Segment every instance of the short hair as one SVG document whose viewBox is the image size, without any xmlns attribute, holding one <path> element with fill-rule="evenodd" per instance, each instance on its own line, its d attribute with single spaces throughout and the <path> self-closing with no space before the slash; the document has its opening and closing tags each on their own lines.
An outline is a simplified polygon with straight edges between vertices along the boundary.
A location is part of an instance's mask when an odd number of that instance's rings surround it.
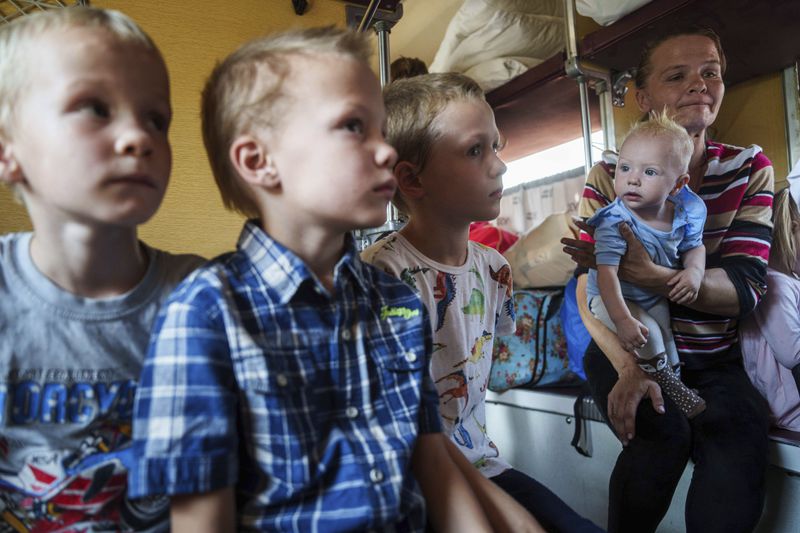
<svg viewBox="0 0 800 533">
<path fill-rule="evenodd" d="M 152 39 L 128 16 L 118 11 L 89 7 L 68 7 L 70 8 L 53 9 L 17 18 L 7 24 L 0 27 L 0 138 L 10 135 L 14 114 L 14 106 L 27 86 L 28 66 L 36 49 L 35 39 L 50 31 L 59 29 L 80 28 L 102 29 L 121 42 L 139 45 L 152 52 L 164 61 Z"/>
<path fill-rule="evenodd" d="M 707 27 L 697 26 L 672 31 L 647 43 L 641 53 L 639 63 L 636 70 L 634 81 L 636 89 L 641 89 L 646 86 L 647 78 L 652 74 L 652 56 L 655 49 L 665 42 L 673 38 L 683 36 L 701 36 L 710 39 L 714 44 L 719 56 L 721 69 L 721 75 L 725 74 L 727 64 L 720 38 L 713 30 Z"/>
<path fill-rule="evenodd" d="M 225 207 L 249 217 L 260 215 L 249 188 L 237 173 L 229 157 L 229 149 L 236 137 L 254 127 L 274 129 L 280 125 L 283 111 L 291 98 L 291 91 L 286 88 L 284 82 L 291 72 L 291 56 L 315 57 L 321 54 L 339 55 L 367 64 L 371 56 L 371 48 L 366 34 L 329 26 L 289 31 L 270 35 L 246 43 L 216 65 L 209 77 L 202 93 L 202 126 L 203 140 L 215 180 L 221 194 Z"/>
<path fill-rule="evenodd" d="M 785 274 L 792 276 L 795 265 L 797 254 L 796 244 L 791 223 L 800 224 L 800 210 L 791 195 L 788 187 L 776 193 L 774 200 L 772 223 L 773 221 L 772 243 L 769 262 L 772 267 Z"/>
<path fill-rule="evenodd" d="M 625 141 L 635 135 L 644 135 L 654 138 L 668 138 L 672 144 L 671 156 L 677 158 L 681 169 L 681 173 L 686 173 L 692 156 L 694 152 L 694 142 L 683 126 L 670 118 L 666 110 L 659 112 L 649 112 L 647 120 L 635 122 L 623 139 L 621 147 Z"/>
<path fill-rule="evenodd" d="M 428 73 L 427 65 L 419 58 L 403 57 L 399 57 L 390 64 L 390 78 L 392 82 L 399 79 L 409 78 Z"/>
<path fill-rule="evenodd" d="M 436 120 L 450 102 L 474 99 L 486 102 L 484 92 L 474 80 L 462 74 L 456 73 L 431 73 L 398 80 L 388 85 L 384 90 L 384 99 L 387 117 L 386 141 L 395 148 L 398 154 L 398 162 L 404 161 L 413 164 L 419 172 L 425 167 L 433 145 L 440 137 L 442 132 L 437 126 Z M 399 210 L 407 213 L 408 208 L 398 190 L 392 201 Z"/>
</svg>

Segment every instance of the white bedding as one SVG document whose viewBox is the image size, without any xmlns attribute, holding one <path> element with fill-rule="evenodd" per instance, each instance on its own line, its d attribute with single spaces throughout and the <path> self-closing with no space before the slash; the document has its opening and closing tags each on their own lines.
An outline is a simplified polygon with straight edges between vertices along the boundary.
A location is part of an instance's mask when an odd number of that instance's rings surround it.
<svg viewBox="0 0 800 533">
<path fill-rule="evenodd" d="M 457 71 L 471 76 L 487 91 L 505 82 L 547 59 L 564 48 L 563 0 L 466 0 L 449 24 L 442 42 L 429 69 L 433 72 Z"/>
<path fill-rule="evenodd" d="M 576 0 L 576 9 L 579 14 L 593 19 L 599 24 L 605 26 L 609 25 L 631 12 L 650 2 L 652 0 Z"/>
</svg>

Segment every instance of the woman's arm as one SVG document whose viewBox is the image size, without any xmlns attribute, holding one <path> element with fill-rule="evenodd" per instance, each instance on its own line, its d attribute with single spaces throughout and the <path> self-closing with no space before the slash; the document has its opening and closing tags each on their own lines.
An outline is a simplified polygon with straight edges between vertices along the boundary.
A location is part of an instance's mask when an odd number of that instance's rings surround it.
<svg viewBox="0 0 800 533">
<path fill-rule="evenodd" d="M 170 510 L 171 530 L 176 533 L 224 533 L 235 531 L 235 514 L 234 491 L 232 487 L 227 487 L 210 493 L 178 496 L 172 498 Z"/>
<path fill-rule="evenodd" d="M 576 295 L 580 316 L 593 339 L 609 360 L 618 374 L 618 380 L 608 397 L 608 418 L 625 446 L 635 436 L 635 417 L 637 408 L 643 397 L 647 396 L 651 399 L 654 409 L 660 413 L 664 413 L 664 403 L 659 385 L 652 380 L 638 367 L 632 354 L 623 349 L 616 335 L 593 316 L 588 308 L 586 292 L 587 282 L 587 275 L 583 274 L 577 278 Z"/>
<path fill-rule="evenodd" d="M 676 275 L 676 270 L 655 264 L 643 246 L 638 240 L 632 230 L 625 224 L 620 224 L 620 233 L 628 245 L 628 249 L 620 264 L 619 271 L 620 278 L 661 296 L 668 298 L 671 288 L 667 283 Z M 706 270 L 695 301 L 687 306 L 696 310 L 722 316 L 735 317 L 740 314 L 740 310 L 738 294 L 726 271 L 720 267 Z"/>
<path fill-rule="evenodd" d="M 605 308 L 616 329 L 616 333 L 621 345 L 626 351 L 631 352 L 641 347 L 647 342 L 648 329 L 632 316 L 624 300 L 617 272 L 617 267 L 612 265 L 597 265 L 597 280 L 600 294 Z"/>
<path fill-rule="evenodd" d="M 628 282 L 668 298 L 671 288 L 668 283 L 676 274 L 676 270 L 655 264 L 643 246 L 626 224 L 619 224 L 620 233 L 627 243 L 627 250 L 619 266 L 619 277 Z M 696 300 L 689 307 L 701 311 L 722 316 L 739 316 L 739 301 L 737 292 L 726 271 L 722 268 L 706 269 Z M 594 253 L 594 245 L 591 241 L 562 237 L 561 242 L 564 246 L 563 251 L 571 256 L 578 266 L 585 269 L 596 268 Z M 591 235 L 594 229 L 583 221 L 575 220 L 576 225 L 585 233 Z"/>
<path fill-rule="evenodd" d="M 429 519 L 435 531 L 459 533 L 464 531 L 487 532 L 492 531 L 482 507 L 461 471 L 452 460 L 444 442 L 445 438 L 442 433 L 425 433 L 418 436 L 412 459 L 412 469 L 424 495 Z"/>
</svg>

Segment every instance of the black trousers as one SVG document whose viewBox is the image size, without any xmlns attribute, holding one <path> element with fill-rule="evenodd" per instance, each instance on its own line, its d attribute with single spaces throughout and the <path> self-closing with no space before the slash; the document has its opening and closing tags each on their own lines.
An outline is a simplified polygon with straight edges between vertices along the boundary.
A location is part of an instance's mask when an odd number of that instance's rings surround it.
<svg viewBox="0 0 800 533">
<path fill-rule="evenodd" d="M 524 473 L 511 468 L 490 479 L 508 493 L 531 513 L 548 533 L 603 533 L 602 529 L 589 520 L 579 515 L 554 493 L 537 481 Z"/>
<path fill-rule="evenodd" d="M 649 399 L 643 399 L 637 411 L 635 437 L 619 455 L 611 477 L 608 532 L 631 532 L 640 533 L 654 531 L 668 510 L 675 489 L 689 459 L 693 460 L 695 465 L 685 509 L 686 532 L 728 533 L 753 531 L 760 518 L 764 501 L 766 468 L 768 459 L 768 405 L 749 381 L 739 358 L 732 362 L 724 362 L 702 369 L 681 369 L 682 379 L 688 386 L 697 390 L 707 403 L 706 411 L 689 421 L 665 395 L 665 414 L 656 414 Z M 617 380 L 617 372 L 593 341 L 587 349 L 584 364 L 592 395 L 608 421 L 607 397 Z"/>
</svg>

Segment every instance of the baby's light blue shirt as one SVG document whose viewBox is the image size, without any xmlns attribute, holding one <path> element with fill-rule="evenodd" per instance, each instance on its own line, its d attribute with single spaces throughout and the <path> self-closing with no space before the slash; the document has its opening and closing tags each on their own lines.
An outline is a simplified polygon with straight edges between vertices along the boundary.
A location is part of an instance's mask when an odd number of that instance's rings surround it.
<svg viewBox="0 0 800 533">
<path fill-rule="evenodd" d="M 596 263 L 600 265 L 618 265 L 627 248 L 626 242 L 619 233 L 619 224 L 624 222 L 628 224 L 655 263 L 662 266 L 678 269 L 681 265 L 680 254 L 702 244 L 703 230 L 706 217 L 706 206 L 702 199 L 690 190 L 688 186 L 684 186 L 678 194 L 667 198 L 675 204 L 673 223 L 671 231 L 660 231 L 649 226 L 636 217 L 624 204 L 620 198 L 599 210 L 588 220 L 588 224 L 594 226 L 595 250 Z M 662 297 L 620 280 L 624 298 L 637 304 L 646 309 L 652 307 Z M 591 268 L 588 279 L 587 296 L 589 300 L 600 294 L 597 282 L 597 271 Z"/>
</svg>

